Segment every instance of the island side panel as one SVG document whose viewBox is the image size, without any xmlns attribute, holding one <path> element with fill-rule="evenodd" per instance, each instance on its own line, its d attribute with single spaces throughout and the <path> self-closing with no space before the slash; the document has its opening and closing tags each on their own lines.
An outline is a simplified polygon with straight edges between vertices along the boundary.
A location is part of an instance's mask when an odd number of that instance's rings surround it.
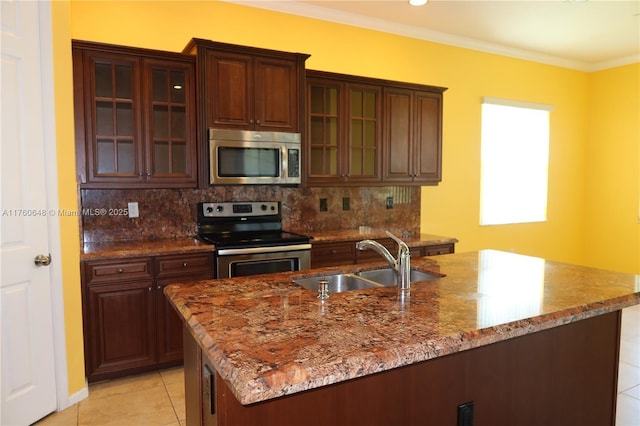
<svg viewBox="0 0 640 426">
<path fill-rule="evenodd" d="M 474 426 L 507 424 L 524 426 L 546 424 L 581 425 L 585 424 L 614 425 L 615 415 L 620 326 L 620 311 L 611 313 L 501 342 L 360 378 L 247 406 L 241 405 L 217 374 L 216 408 L 218 426 L 253 424 L 268 425 L 322 425 L 345 424 L 353 425 L 420 424 L 457 425 L 458 405 L 474 401 Z M 195 424 L 210 424 L 211 419 L 204 418 Z M 187 423 L 192 425 L 187 412 Z"/>
</svg>

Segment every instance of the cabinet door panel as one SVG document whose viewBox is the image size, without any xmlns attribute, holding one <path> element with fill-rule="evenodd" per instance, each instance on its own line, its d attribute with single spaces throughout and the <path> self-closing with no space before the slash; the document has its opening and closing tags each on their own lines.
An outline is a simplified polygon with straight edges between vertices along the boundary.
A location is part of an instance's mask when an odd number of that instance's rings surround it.
<svg viewBox="0 0 640 426">
<path fill-rule="evenodd" d="M 85 52 L 84 59 L 86 65 L 83 77 L 87 83 L 84 102 L 88 119 L 86 123 L 85 136 L 87 140 L 88 180 L 95 182 L 140 182 L 143 164 L 142 159 L 142 139 L 140 93 L 138 82 L 140 77 L 140 62 L 137 58 L 115 55 L 101 54 L 97 52 Z"/>
<path fill-rule="evenodd" d="M 391 180 L 395 179 L 402 180 L 410 180 L 413 174 L 412 145 L 411 147 L 413 133 L 411 128 L 412 98 L 411 91 L 406 90 L 388 90 L 385 94 L 385 106 L 384 104 L 386 118 L 385 125 L 385 180 Z"/>
<path fill-rule="evenodd" d="M 183 186 L 196 186 L 196 180 L 195 130 L 194 69 L 190 64 L 148 59 L 144 61 L 145 81 L 144 90 L 150 106 L 147 112 L 148 132 L 146 149 L 147 161 L 147 182 L 169 182 L 174 185 Z"/>
<path fill-rule="evenodd" d="M 374 182 L 380 180 L 380 168 L 381 134 L 380 130 L 382 122 L 380 109 L 381 101 L 380 88 L 375 86 L 348 84 L 347 88 L 348 96 L 348 105 L 346 109 L 349 113 L 347 137 L 342 141 L 347 160 L 345 165 L 346 177 L 352 182 Z"/>
<path fill-rule="evenodd" d="M 88 290 L 89 316 L 89 324 L 91 336 L 90 355 L 88 362 L 88 375 L 93 375 L 115 371 L 125 368 L 133 368 L 154 364 L 153 305 L 152 281 L 145 281 L 136 283 L 89 286 Z"/>
<path fill-rule="evenodd" d="M 157 281 L 155 294 L 156 316 L 155 320 L 157 349 L 157 362 L 163 362 L 183 359 L 183 352 L 182 319 L 175 310 L 166 297 L 163 292 L 165 286 L 174 282 L 174 280 L 165 279 Z M 202 280 L 211 276 L 202 276 Z"/>
<path fill-rule="evenodd" d="M 298 89 L 297 64 L 293 61 L 256 57 L 255 62 L 255 130 L 265 130 L 295 132 L 298 127 Z"/>
<path fill-rule="evenodd" d="M 343 137 L 342 97 L 343 88 L 341 84 L 328 80 L 308 78 L 307 97 L 309 112 L 308 132 L 307 177 L 311 183 L 316 179 L 331 179 L 339 182 L 341 171 L 339 165 L 340 158 L 339 145 L 340 141 Z"/>
<path fill-rule="evenodd" d="M 413 157 L 417 164 L 414 165 L 417 180 L 429 182 L 439 182 L 441 178 L 441 111 L 442 107 L 441 96 L 423 92 L 416 92 L 415 131 L 416 137 L 415 146 L 418 153 Z"/>
<path fill-rule="evenodd" d="M 207 52 L 206 61 L 207 74 L 206 79 L 207 127 L 230 128 L 248 128 L 253 120 L 254 106 L 252 96 L 254 84 L 252 58 L 248 56 L 216 52 Z"/>
</svg>

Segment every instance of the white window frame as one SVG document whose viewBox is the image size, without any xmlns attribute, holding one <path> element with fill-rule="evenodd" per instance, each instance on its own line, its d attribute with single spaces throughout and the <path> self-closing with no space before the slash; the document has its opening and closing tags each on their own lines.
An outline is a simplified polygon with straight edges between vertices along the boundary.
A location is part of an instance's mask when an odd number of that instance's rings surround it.
<svg viewBox="0 0 640 426">
<path fill-rule="evenodd" d="M 551 105 L 489 97 L 482 97 L 482 104 L 480 207 L 480 226 L 521 223 L 542 222 L 547 221 L 547 208 L 550 120 Z M 530 122 L 522 124 L 517 121 L 525 114 L 530 114 Z M 497 111 L 500 116 L 490 114 Z"/>
</svg>

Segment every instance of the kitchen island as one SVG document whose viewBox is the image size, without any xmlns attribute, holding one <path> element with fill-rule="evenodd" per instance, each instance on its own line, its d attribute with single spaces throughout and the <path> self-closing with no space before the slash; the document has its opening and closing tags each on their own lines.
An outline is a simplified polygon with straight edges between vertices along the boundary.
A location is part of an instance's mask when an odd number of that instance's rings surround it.
<svg viewBox="0 0 640 426">
<path fill-rule="evenodd" d="M 184 320 L 187 424 L 252 425 L 428 424 L 521 425 L 559 424 L 566 425 L 614 425 L 621 309 L 640 303 L 640 280 L 637 276 L 560 263 L 510 253 L 485 251 L 412 259 L 412 267 L 444 276 L 412 284 L 410 294 L 399 294 L 395 287 L 373 288 L 333 294 L 322 302 L 314 291 L 303 289 L 291 281 L 295 278 L 377 268 L 383 263 L 356 265 L 168 286 L 164 291 Z"/>
</svg>

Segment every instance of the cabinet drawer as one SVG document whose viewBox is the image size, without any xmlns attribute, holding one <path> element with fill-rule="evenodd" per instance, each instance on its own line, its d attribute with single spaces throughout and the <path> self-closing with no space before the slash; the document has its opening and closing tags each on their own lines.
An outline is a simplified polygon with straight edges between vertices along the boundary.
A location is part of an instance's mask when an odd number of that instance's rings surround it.
<svg viewBox="0 0 640 426">
<path fill-rule="evenodd" d="M 311 256 L 312 267 L 333 266 L 348 264 L 353 264 L 355 261 L 355 242 L 346 242 L 344 243 L 337 243 L 315 244 L 312 245 Z"/>
<path fill-rule="evenodd" d="M 88 285 L 115 281 L 141 279 L 153 279 L 152 266 L 151 258 L 138 258 L 133 260 L 91 261 L 85 262 L 85 267 L 86 281 Z"/>
<path fill-rule="evenodd" d="M 201 275 L 206 274 L 213 278 L 213 270 L 212 268 L 213 262 L 211 253 L 205 253 L 201 254 L 177 255 L 163 256 L 156 259 L 156 277 L 178 276 L 193 275 L 197 274 Z"/>
<path fill-rule="evenodd" d="M 356 250 L 356 263 L 379 262 L 385 262 L 384 258 L 377 252 L 370 249 L 364 250 Z M 381 244 L 388 249 L 391 254 L 396 258 L 397 252 L 397 244 L 393 240 L 388 238 L 378 239 L 374 240 Z"/>
<path fill-rule="evenodd" d="M 423 256 L 431 256 L 445 254 L 454 253 L 454 244 L 441 244 L 443 245 L 424 246 L 422 252 Z"/>
</svg>

